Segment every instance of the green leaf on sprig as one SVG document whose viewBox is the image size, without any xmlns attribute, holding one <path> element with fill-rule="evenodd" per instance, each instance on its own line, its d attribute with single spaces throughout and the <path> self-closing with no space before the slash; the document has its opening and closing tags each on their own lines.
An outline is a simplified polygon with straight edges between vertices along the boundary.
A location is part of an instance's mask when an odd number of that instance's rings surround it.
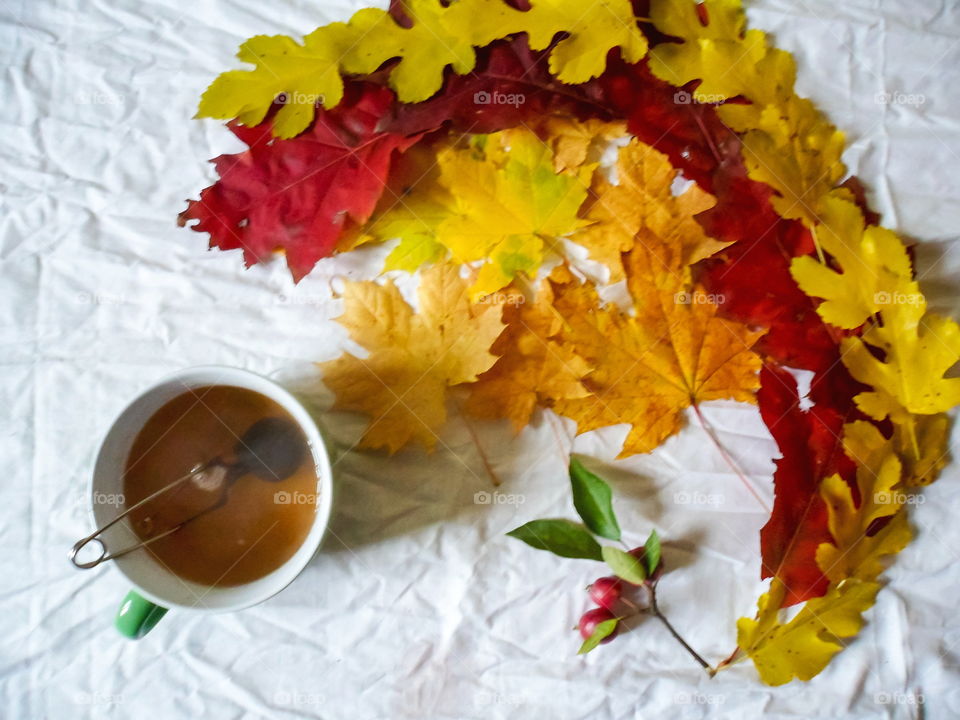
<svg viewBox="0 0 960 720">
<path fill-rule="evenodd" d="M 576 458 L 570 460 L 569 472 L 572 486 L 574 506 L 587 527 L 595 534 L 611 540 L 620 540 L 621 531 L 612 506 L 612 491 L 607 483 L 589 470 Z"/>
<path fill-rule="evenodd" d="M 603 546 L 602 551 L 602 558 L 618 577 L 636 585 L 643 583 L 647 576 L 643 563 L 639 559 L 624 551 L 611 546 Z"/>
<path fill-rule="evenodd" d="M 661 556 L 661 546 L 660 539 L 655 529 L 651 532 L 644 546 L 644 554 L 646 562 L 647 575 L 653 575 L 659 564 Z"/>
<path fill-rule="evenodd" d="M 612 618 L 596 625 L 595 629 L 592 633 L 583 643 L 578 651 L 578 654 L 584 654 L 588 653 L 597 647 L 601 642 L 615 631 L 621 618 Z"/>
<path fill-rule="evenodd" d="M 546 550 L 562 557 L 603 560 L 601 547 L 587 529 L 582 525 L 566 519 L 545 519 L 532 521 L 507 533 L 507 535 L 518 539 L 537 549 Z"/>
</svg>

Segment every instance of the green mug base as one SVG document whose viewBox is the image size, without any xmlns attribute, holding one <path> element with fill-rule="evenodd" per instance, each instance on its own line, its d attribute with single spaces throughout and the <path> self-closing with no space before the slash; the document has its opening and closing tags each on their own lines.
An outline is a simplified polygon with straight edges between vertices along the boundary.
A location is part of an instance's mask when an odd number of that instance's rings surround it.
<svg viewBox="0 0 960 720">
<path fill-rule="evenodd" d="M 158 605 L 144 598 L 135 591 L 130 590 L 122 602 L 115 619 L 115 625 L 118 631 L 124 636 L 131 639 L 139 639 L 146 635 L 163 617 L 167 612 L 167 608 Z"/>
</svg>

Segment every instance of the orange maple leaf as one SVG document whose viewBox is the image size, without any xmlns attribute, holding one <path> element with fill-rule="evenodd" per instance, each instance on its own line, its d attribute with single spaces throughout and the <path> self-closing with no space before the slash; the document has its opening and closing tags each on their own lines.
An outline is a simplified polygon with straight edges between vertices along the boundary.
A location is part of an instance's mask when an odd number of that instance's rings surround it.
<svg viewBox="0 0 960 720">
<path fill-rule="evenodd" d="M 708 238 L 693 216 L 715 206 L 715 199 L 695 185 L 691 185 L 675 196 L 673 189 L 678 176 L 667 155 L 635 139 L 619 151 L 617 166 L 618 184 L 612 184 L 599 172 L 595 175 L 592 186 L 593 202 L 586 207 L 586 218 L 595 222 L 576 235 L 573 240 L 587 248 L 591 258 L 609 267 L 612 283 L 624 278 L 620 254 L 633 248 L 638 233 L 653 235 L 680 247 L 684 264 L 691 264 L 708 257 L 729 244 Z"/>
<path fill-rule="evenodd" d="M 550 279 L 556 298 L 554 305 L 566 323 L 559 338 L 593 367 L 585 382 L 592 392 L 588 397 L 554 402 L 554 410 L 577 421 L 578 433 L 627 422 L 631 427 L 620 456 L 651 451 L 680 429 L 682 410 L 705 401 L 725 398 L 754 403 L 761 361 L 751 348 L 762 333 L 717 316 L 717 300 L 691 284 L 683 248 L 643 232 L 623 261 L 635 313 L 629 314 L 612 305 L 602 306 L 592 284 Z"/>
<path fill-rule="evenodd" d="M 447 418 L 446 403 L 447 387 L 471 382 L 494 364 L 496 358 L 490 351 L 491 346 L 504 329 L 501 306 L 493 304 L 477 305 L 469 301 L 468 282 L 461 278 L 458 267 L 448 264 L 438 264 L 422 272 L 419 290 L 419 309 L 416 314 L 393 283 L 348 282 L 344 292 L 345 310 L 337 321 L 349 330 L 351 338 L 369 352 L 369 357 L 360 358 L 348 353 L 332 361 L 321 363 L 325 382 L 336 394 L 335 408 L 366 413 L 372 418 L 359 445 L 365 447 L 385 447 L 392 453 L 415 439 L 431 450 L 437 442 L 437 432 Z"/>
</svg>

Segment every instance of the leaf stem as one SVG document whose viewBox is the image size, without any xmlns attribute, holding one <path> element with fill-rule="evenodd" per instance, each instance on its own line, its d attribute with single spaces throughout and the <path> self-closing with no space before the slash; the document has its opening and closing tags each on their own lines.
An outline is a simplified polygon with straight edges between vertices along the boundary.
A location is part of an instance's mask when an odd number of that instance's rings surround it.
<svg viewBox="0 0 960 720">
<path fill-rule="evenodd" d="M 648 584 L 650 599 L 650 612 L 660 620 L 671 634 L 708 674 L 712 677 L 716 674 L 716 670 L 693 649 L 677 631 L 659 609 L 657 602 L 655 585 Z"/>
<path fill-rule="evenodd" d="M 483 463 L 484 467 L 494 486 L 498 486 L 502 483 L 493 468 L 486 454 L 472 425 L 463 410 L 462 405 L 458 404 L 459 415 L 471 438 Z"/>
<path fill-rule="evenodd" d="M 749 492 L 757 501 L 765 511 L 770 512 L 771 509 L 758 493 L 743 471 L 728 452 L 720 440 L 711 424 L 707 421 L 700 408 L 698 403 L 694 402 L 692 406 L 703 428 L 719 451 L 722 457 L 740 479 Z"/>
</svg>

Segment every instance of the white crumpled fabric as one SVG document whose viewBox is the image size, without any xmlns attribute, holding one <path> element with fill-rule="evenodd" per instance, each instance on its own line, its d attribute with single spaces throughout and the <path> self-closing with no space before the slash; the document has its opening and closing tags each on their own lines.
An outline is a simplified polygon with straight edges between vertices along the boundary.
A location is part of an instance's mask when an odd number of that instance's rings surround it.
<svg viewBox="0 0 960 720">
<path fill-rule="evenodd" d="M 920 718 L 938 719 L 959 717 L 960 465 L 951 464 L 911 514 L 917 540 L 898 557 L 862 632 L 815 681 L 772 689 L 762 685 L 748 662 L 710 681 L 653 620 L 583 659 L 571 628 L 588 605 L 583 587 L 603 572 L 599 565 L 537 553 L 503 533 L 532 518 L 573 515 L 564 466 L 571 426 L 542 416 L 515 439 L 504 425 L 476 423 L 476 432 L 503 483 L 485 505 L 492 488 L 467 427 L 452 418 L 437 453 L 348 451 L 363 430 L 363 418 L 328 412 L 330 400 L 310 362 L 336 357 L 346 343 L 330 288 L 335 277 L 372 278 L 387 249 L 373 248 L 324 262 L 295 288 L 281 262 L 245 271 L 238 253 L 206 252 L 204 236 L 176 227 L 176 213 L 215 177 L 207 158 L 242 147 L 218 122 L 191 120 L 201 90 L 233 61 L 238 42 L 254 34 L 301 34 L 357 10 L 361 1 L 0 0 L 0 54 L 3 107 L 0 136 L 0 320 L 1 406 L 0 559 L 0 717 L 11 720 L 111 718 L 557 718 Z M 99 439 L 128 399 L 170 370 L 208 362 L 244 367 L 282 379 L 317 405 L 329 434 L 338 478 L 333 525 L 320 555 L 289 589 L 255 609 L 212 617 L 171 612 L 144 641 L 127 642 L 112 628 L 112 616 L 127 585 L 114 567 L 81 573 L 67 564 L 67 548 L 92 529 L 86 492 Z M 959 317 L 960 101 L 960 7 L 955 0 L 760 0 L 749 5 L 752 24 L 769 31 L 798 58 L 799 85 L 848 135 L 847 162 L 867 185 L 887 224 L 919 239 L 917 268 L 934 309 Z M 615 463 L 623 427 L 577 438 L 572 447 L 611 480 L 628 541 L 638 545 L 652 526 L 665 538 L 661 604 L 676 626 L 713 662 L 735 646 L 735 619 L 753 614 L 758 594 L 758 531 L 766 518 L 694 422 L 654 453 Z M 719 403 L 705 411 L 767 499 L 775 449 L 754 407 Z"/>
</svg>

